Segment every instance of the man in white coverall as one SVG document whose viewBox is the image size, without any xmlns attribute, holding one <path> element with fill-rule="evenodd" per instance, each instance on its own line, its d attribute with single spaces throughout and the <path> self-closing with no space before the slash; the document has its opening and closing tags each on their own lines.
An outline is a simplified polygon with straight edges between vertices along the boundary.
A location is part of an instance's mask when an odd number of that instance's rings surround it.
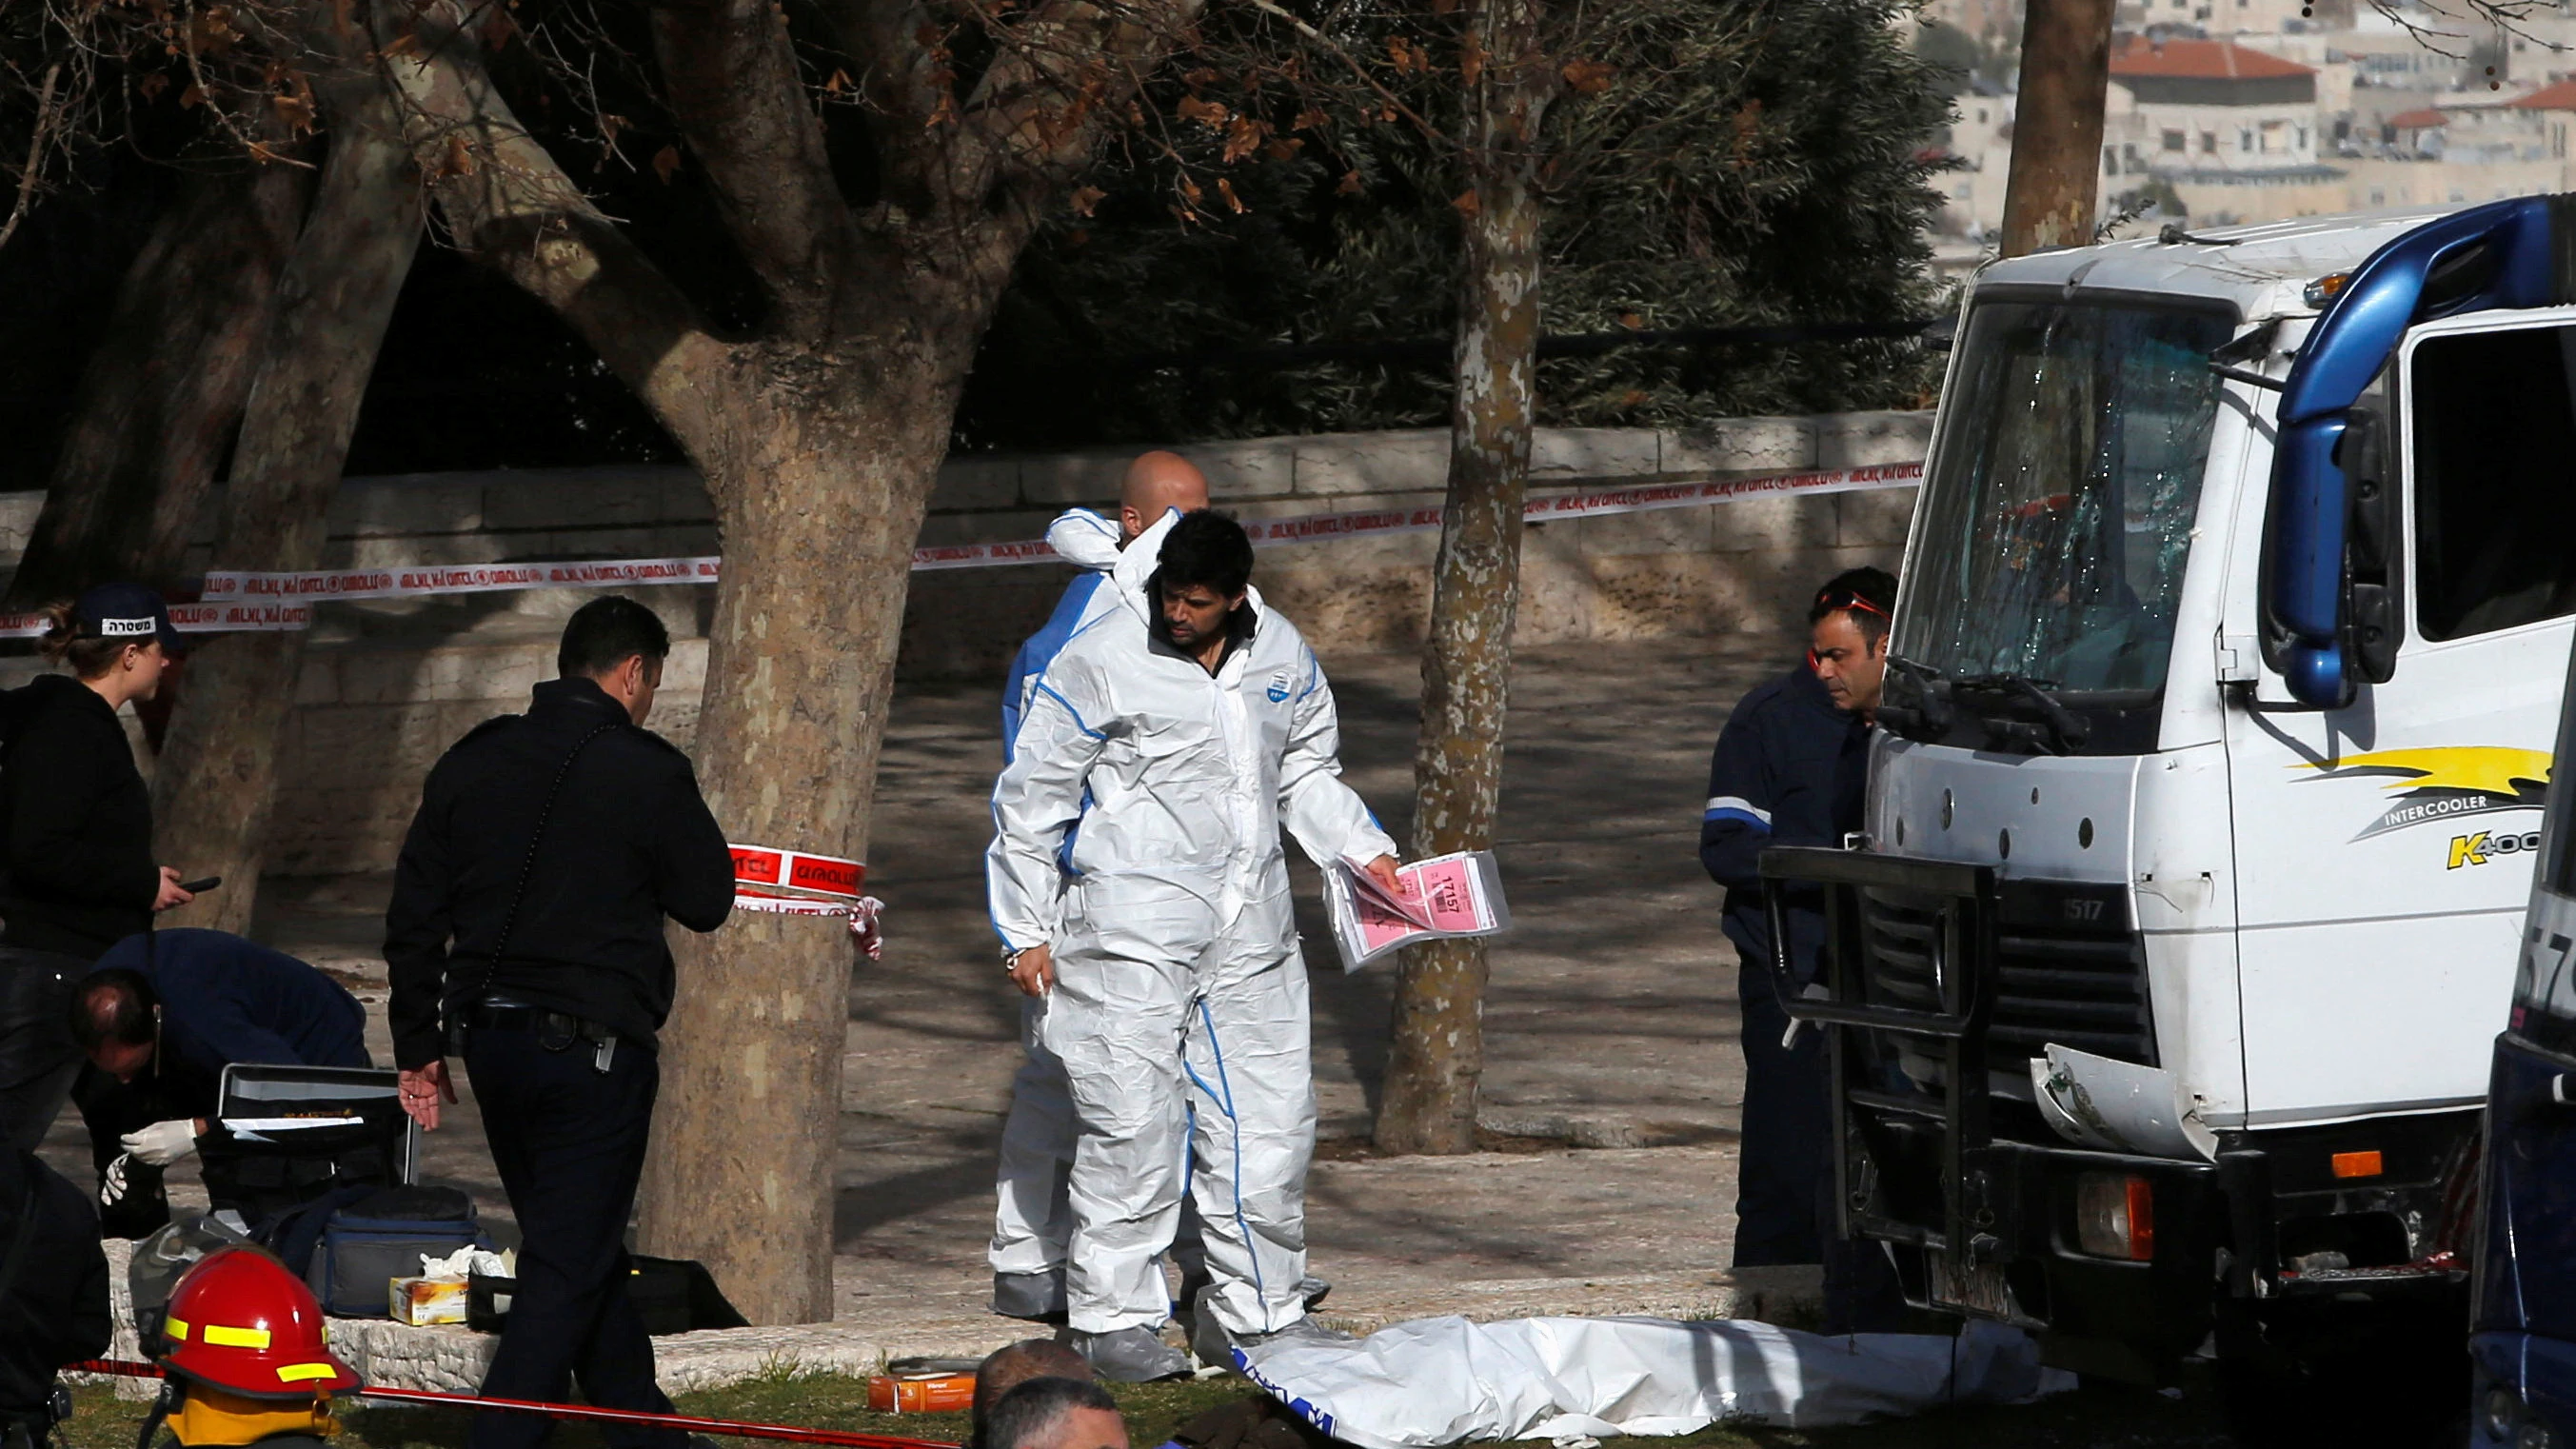
<svg viewBox="0 0 2576 1449">
<path fill-rule="evenodd" d="M 998 1160 L 996 1217 L 988 1256 L 994 1274 L 991 1307 L 998 1315 L 1062 1323 L 1066 1308 L 1064 1277 L 1071 1218 L 1064 1187 L 1075 1152 L 1075 1120 L 1063 1066 L 1038 1038 L 1040 1002 L 1024 1001 L 1022 1036 L 1025 1060 L 1017 1073 Z M 1003 750 L 1007 765 L 1034 683 L 1070 638 L 1118 605 L 1107 575 L 1126 546 L 1167 511 L 1191 512 L 1208 507 L 1208 480 L 1192 462 L 1169 451 L 1152 451 L 1129 462 L 1122 479 L 1120 505 L 1113 519 L 1087 509 L 1068 510 L 1048 528 L 1047 541 L 1061 559 L 1084 571 L 1071 582 L 1047 622 L 1021 647 L 1006 683 L 1003 702 Z M 1193 1253 L 1185 1265 L 1185 1286 L 1197 1264 Z M 1184 1239 L 1194 1238 L 1194 1223 L 1181 1229 Z"/>
<path fill-rule="evenodd" d="M 1134 1382 L 1186 1372 L 1187 1360 L 1156 1336 L 1170 1308 L 1156 1258 L 1174 1234 L 1187 1159 L 1212 1281 L 1195 1306 L 1204 1357 L 1221 1344 L 1323 1334 L 1304 1317 L 1303 1189 L 1315 1128 L 1307 986 L 1291 913 L 1280 825 L 1322 866 L 1364 868 L 1394 888 L 1394 845 L 1339 776 L 1337 715 L 1322 670 L 1294 627 L 1249 591 L 1252 551 L 1239 524 L 1200 511 L 1160 521 L 1124 553 L 1106 584 L 1121 604 L 1068 641 L 1032 685 L 1013 754 L 994 791 L 996 837 L 987 855 L 990 907 L 1013 981 L 1042 1003 L 1037 1037 L 1065 1065 L 1079 1131 L 1068 1196 L 1074 1221 L 1067 1275 L 1069 1341 L 1108 1378 Z"/>
</svg>

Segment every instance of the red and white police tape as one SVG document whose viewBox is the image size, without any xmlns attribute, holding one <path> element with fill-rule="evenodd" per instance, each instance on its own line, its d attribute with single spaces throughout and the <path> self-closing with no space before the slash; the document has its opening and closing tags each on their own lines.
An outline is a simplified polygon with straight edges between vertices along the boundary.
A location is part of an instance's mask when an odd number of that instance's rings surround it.
<svg viewBox="0 0 2576 1449">
<path fill-rule="evenodd" d="M 200 603 L 171 605 L 173 625 L 186 632 L 308 629 L 315 602 L 440 596 L 529 589 L 713 583 L 719 578 L 720 558 L 704 557 L 371 568 L 285 573 L 210 570 L 204 577 Z M 1830 494 L 1917 486 L 1922 478 L 1921 462 L 1570 493 L 1533 499 L 1524 508 L 1528 522 L 1543 523 L 1721 503 L 1768 496 Z M 1439 528 L 1442 508 L 1425 507 L 1245 520 L 1255 546 L 1273 546 Z M 1056 557 L 1043 539 L 1010 542 L 927 546 L 915 549 L 912 568 L 921 571 L 1043 563 Z M 39 637 L 45 626 L 37 614 L 0 614 L 0 637 Z"/>
<path fill-rule="evenodd" d="M 880 923 L 883 902 L 862 892 L 866 869 L 863 862 L 765 846 L 731 844 L 736 884 L 735 909 L 767 913 L 842 918 L 870 959 L 881 959 L 882 946 Z"/>
</svg>

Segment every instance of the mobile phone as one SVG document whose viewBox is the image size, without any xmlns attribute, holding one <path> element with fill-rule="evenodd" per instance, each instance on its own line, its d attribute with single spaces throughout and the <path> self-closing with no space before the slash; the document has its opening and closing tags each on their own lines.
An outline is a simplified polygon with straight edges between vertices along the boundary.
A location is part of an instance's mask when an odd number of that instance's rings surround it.
<svg viewBox="0 0 2576 1449">
<path fill-rule="evenodd" d="M 206 877 L 191 881 L 179 882 L 179 888 L 192 895 L 201 894 L 216 888 L 223 882 L 220 875 Z"/>
</svg>

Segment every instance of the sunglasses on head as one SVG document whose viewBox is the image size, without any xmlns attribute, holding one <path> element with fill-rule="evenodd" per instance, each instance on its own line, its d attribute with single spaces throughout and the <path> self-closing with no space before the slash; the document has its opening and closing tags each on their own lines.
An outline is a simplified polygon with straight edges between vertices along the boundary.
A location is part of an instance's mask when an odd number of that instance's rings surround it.
<svg viewBox="0 0 2576 1449">
<path fill-rule="evenodd" d="M 1876 615 L 1884 620 L 1890 617 L 1884 609 L 1856 592 L 1847 589 L 1819 593 L 1815 604 L 1827 614 L 1856 609 Z M 1819 670 L 1821 662 L 1815 650 L 1811 647 L 1806 653 L 1806 662 L 1811 672 Z"/>
<path fill-rule="evenodd" d="M 1890 617 L 1885 609 L 1855 591 L 1845 589 L 1819 593 L 1814 605 L 1827 613 L 1858 609 L 1878 616 L 1884 619 Z"/>
</svg>

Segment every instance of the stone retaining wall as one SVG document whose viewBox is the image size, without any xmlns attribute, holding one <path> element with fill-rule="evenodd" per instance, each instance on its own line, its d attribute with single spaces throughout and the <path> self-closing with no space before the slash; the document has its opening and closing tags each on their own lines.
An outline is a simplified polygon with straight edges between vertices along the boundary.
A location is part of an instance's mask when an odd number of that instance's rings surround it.
<svg viewBox="0 0 2576 1449">
<path fill-rule="evenodd" d="M 593 593 L 563 590 L 321 605 L 299 683 L 268 859 L 274 872 L 322 874 L 387 870 L 430 762 L 480 719 L 523 708 L 530 685 L 550 674 L 559 621 Z M 1809 589 L 1843 567 L 1895 564 L 1912 511 L 1912 489 L 1744 501 L 1531 526 L 1526 538 L 1518 639 L 1530 643 L 1793 630 Z M 682 467 L 619 467 L 351 479 L 332 507 L 328 564 L 337 567 L 682 556 L 719 552 L 711 508 L 695 474 Z M 1541 492 L 1919 461 L 1929 438 L 1928 412 L 1731 420 L 1698 430 L 1541 430 L 1534 449 L 1534 484 Z M 1208 473 L 1215 502 L 1248 518 L 1436 505 L 1444 484 L 1447 432 L 1421 430 L 1264 439 L 1183 447 Z M 1255 578 L 1323 654 L 1415 648 L 1424 633 L 1436 534 L 1422 531 L 1265 548 Z M 998 680 L 1010 655 L 1050 610 L 1070 571 L 1052 564 L 932 572 L 915 576 L 898 669 L 906 678 Z M 1064 506 L 1110 502 L 1129 449 L 1072 455 L 961 457 L 944 468 L 923 543 L 1034 539 Z M 713 588 L 667 586 L 631 590 L 663 616 L 677 641 L 653 725 L 685 746 L 694 738 Z M 14 561 L 41 504 L 41 494 L 0 495 L 0 563 Z M 38 666 L 27 657 L 0 659 L 0 684 L 18 683 Z"/>
</svg>

